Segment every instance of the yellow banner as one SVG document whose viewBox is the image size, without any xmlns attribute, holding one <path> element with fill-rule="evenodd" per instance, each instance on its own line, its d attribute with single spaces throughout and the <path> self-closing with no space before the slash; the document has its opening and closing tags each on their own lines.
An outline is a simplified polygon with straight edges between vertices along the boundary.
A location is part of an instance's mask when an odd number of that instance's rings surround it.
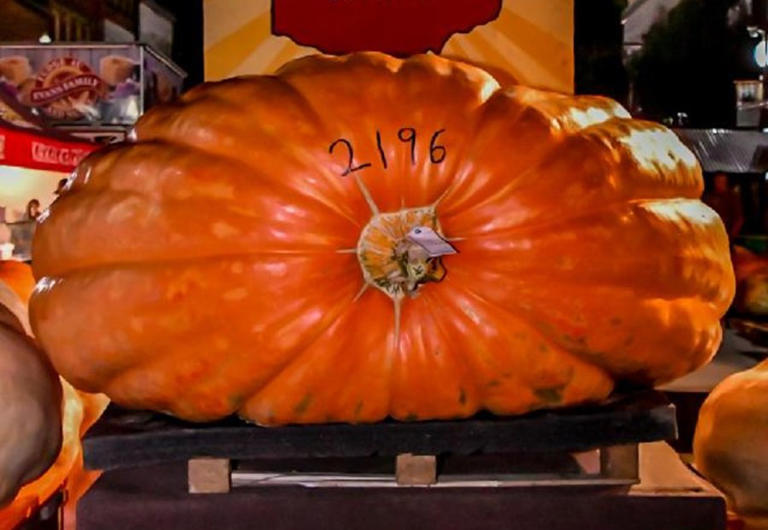
<svg viewBox="0 0 768 530">
<path fill-rule="evenodd" d="M 402 22 L 412 9 L 414 17 L 424 17 L 419 11 L 426 0 L 387 0 L 243 0 L 204 0 L 205 78 L 209 81 L 239 75 L 272 73 L 286 62 L 298 57 L 344 46 L 345 24 L 359 16 L 360 40 L 365 43 L 365 24 L 384 33 L 372 20 L 387 22 L 378 12 L 360 17 L 360 9 L 368 1 L 373 9 L 382 10 L 389 5 L 396 16 L 390 35 L 406 34 L 406 26 L 417 27 L 426 24 L 431 31 L 442 24 L 447 38 L 425 44 L 425 49 L 435 50 L 444 55 L 463 59 L 507 72 L 521 84 L 573 93 L 574 66 L 573 51 L 573 0 L 484 0 L 487 13 L 478 7 L 482 0 L 432 0 L 440 11 L 439 15 L 424 19 L 415 18 Z M 455 21 L 464 14 L 469 17 L 464 28 Z M 327 20 L 320 19 L 326 6 Z M 349 12 L 343 13 L 344 6 L 350 7 Z"/>
</svg>

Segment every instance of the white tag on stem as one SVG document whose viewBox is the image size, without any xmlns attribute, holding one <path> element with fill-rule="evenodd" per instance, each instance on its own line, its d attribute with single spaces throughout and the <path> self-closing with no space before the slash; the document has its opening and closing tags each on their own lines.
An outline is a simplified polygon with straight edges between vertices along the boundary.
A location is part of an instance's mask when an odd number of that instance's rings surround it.
<svg viewBox="0 0 768 530">
<path fill-rule="evenodd" d="M 421 246 L 428 254 L 430 258 L 457 253 L 456 249 L 449 243 L 432 229 L 425 226 L 418 226 L 411 229 L 407 236 L 408 240 Z"/>
</svg>

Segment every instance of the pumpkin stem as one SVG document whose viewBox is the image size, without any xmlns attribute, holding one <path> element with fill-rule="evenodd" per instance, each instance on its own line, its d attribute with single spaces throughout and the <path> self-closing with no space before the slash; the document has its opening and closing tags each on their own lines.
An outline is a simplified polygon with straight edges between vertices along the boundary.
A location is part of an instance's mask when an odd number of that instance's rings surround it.
<svg viewBox="0 0 768 530">
<path fill-rule="evenodd" d="M 394 312 L 394 347 L 398 348 L 399 344 L 401 323 L 402 298 L 393 298 Z"/>
<path fill-rule="evenodd" d="M 357 248 L 358 257 L 366 284 L 376 287 L 395 300 L 399 300 L 405 296 L 415 296 L 421 285 L 442 280 L 446 272 L 440 257 L 430 257 L 424 248 L 407 237 L 412 228 L 419 226 L 429 227 L 439 234 L 440 230 L 434 207 L 428 207 L 403 209 L 399 211 L 374 215 L 361 233 Z"/>
<path fill-rule="evenodd" d="M 374 217 L 380 214 L 378 207 L 375 202 L 370 192 L 365 184 L 364 184 L 359 175 L 354 175 L 355 180 L 357 185 L 366 201 L 371 209 L 372 213 Z"/>
<path fill-rule="evenodd" d="M 353 302 L 355 302 L 359 300 L 367 290 L 369 288 L 369 284 L 368 283 L 364 283 L 360 290 L 358 292 L 355 296 L 353 300 Z"/>
</svg>

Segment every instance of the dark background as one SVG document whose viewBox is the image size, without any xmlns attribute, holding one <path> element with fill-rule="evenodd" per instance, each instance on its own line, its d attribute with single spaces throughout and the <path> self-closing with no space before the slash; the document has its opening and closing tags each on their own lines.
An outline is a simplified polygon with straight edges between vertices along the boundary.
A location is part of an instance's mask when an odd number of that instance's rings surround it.
<svg viewBox="0 0 768 530">
<path fill-rule="evenodd" d="M 203 81 L 203 11 L 202 0 L 154 0 L 176 16 L 176 25 L 174 35 L 173 54 L 172 59 L 188 73 L 187 86 L 193 86 Z"/>
<path fill-rule="evenodd" d="M 739 79 L 756 79 L 761 72 L 751 55 L 758 40 L 750 37 L 746 27 L 751 24 L 766 27 L 766 0 L 753 0 L 751 15 L 741 9 L 739 0 L 683 0 L 650 30 L 645 37 L 643 51 L 623 62 L 621 14 L 627 6 L 627 0 L 575 0 L 575 42 L 576 92 L 606 94 L 628 106 L 634 115 L 659 121 L 670 120 L 679 113 L 687 114 L 687 127 L 732 127 L 734 123 L 735 92 L 733 81 Z"/>
</svg>

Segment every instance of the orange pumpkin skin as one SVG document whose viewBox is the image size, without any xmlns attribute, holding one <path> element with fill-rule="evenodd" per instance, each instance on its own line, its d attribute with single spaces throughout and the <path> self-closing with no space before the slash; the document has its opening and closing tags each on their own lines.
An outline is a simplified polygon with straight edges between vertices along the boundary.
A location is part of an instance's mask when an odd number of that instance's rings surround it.
<svg viewBox="0 0 768 530">
<path fill-rule="evenodd" d="M 768 528 L 768 414 L 768 361 L 764 361 L 752 369 L 734 374 L 722 381 L 706 399 L 700 411 L 694 439 L 694 460 L 696 468 L 726 494 L 729 508 L 737 513 L 746 523 L 746 528 Z"/>
<path fill-rule="evenodd" d="M 10 287 L 21 299 L 26 304 L 30 297 L 35 285 L 35 280 L 30 266 L 23 262 L 15 260 L 0 260 L 0 280 Z"/>
<path fill-rule="evenodd" d="M 484 62 L 462 57 L 451 55 L 441 55 L 451 60 L 467 64 L 481 69 L 490 74 L 501 87 L 504 88 L 519 84 L 519 82 L 512 73 L 502 68 L 488 64 Z"/>
<path fill-rule="evenodd" d="M 404 61 L 368 52 L 340 58 L 317 56 L 291 62 L 275 76 L 240 78 L 194 88 L 173 105 L 153 109 L 136 124 L 134 142 L 101 151 L 82 162 L 69 191 L 54 204 L 36 232 L 33 248 L 35 275 L 41 280 L 30 304 L 35 332 L 59 371 L 79 388 L 104 393 L 123 406 L 161 410 L 198 422 L 236 413 L 261 424 L 295 423 L 467 417 L 482 408 L 504 415 L 603 399 L 619 378 L 649 383 L 678 377 L 709 360 L 721 340 L 719 320 L 733 298 L 734 282 L 725 231 L 717 215 L 698 200 L 704 184 L 695 158 L 664 126 L 632 120 L 618 104 L 604 98 L 562 96 L 518 86 L 503 89 L 483 70 L 430 55 Z M 426 224 L 451 241 L 458 252 L 423 268 L 398 246 L 414 224 Z M 351 164 L 344 139 L 355 152 Z"/>
</svg>

